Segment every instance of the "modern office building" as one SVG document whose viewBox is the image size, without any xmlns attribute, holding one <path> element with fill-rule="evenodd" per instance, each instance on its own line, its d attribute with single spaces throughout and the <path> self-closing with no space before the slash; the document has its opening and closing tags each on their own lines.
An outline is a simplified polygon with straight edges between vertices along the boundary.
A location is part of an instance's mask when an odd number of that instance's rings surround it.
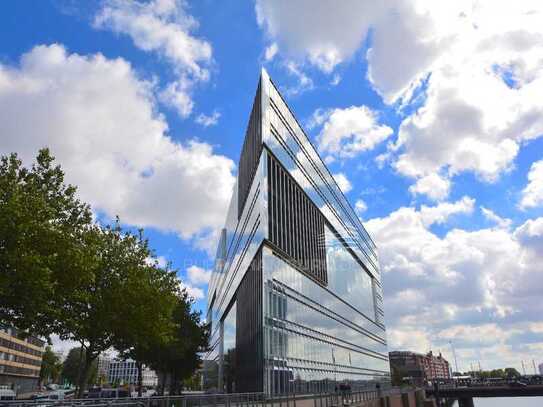
<svg viewBox="0 0 543 407">
<path fill-rule="evenodd" d="M 109 367 L 111 363 L 112 359 L 106 354 L 107 355 L 102 355 L 98 357 L 97 366 L 97 382 L 101 384 L 108 381 L 109 373 Z"/>
<path fill-rule="evenodd" d="M 44 349 L 44 342 L 38 338 L 31 336 L 22 335 L 20 331 L 15 328 L 0 325 L 0 386 L 7 386 L 12 389 L 18 394 L 32 392 L 38 387 L 39 377 Z"/>
<path fill-rule="evenodd" d="M 108 381 L 110 384 L 123 385 L 138 385 L 138 369 L 135 361 L 131 360 L 110 360 L 108 364 Z M 152 370 L 144 366 L 143 365 L 142 378 L 142 385 L 148 387 L 155 387 L 158 383 L 158 378 L 156 373 Z"/>
<path fill-rule="evenodd" d="M 407 351 L 394 351 L 389 353 L 390 364 L 392 372 L 396 369 L 400 372 L 405 379 L 417 385 L 422 385 L 429 381 L 437 379 L 450 379 L 450 369 L 449 362 L 440 354 L 436 356 L 432 351 L 425 354 Z"/>
<path fill-rule="evenodd" d="M 349 381 L 352 387 L 375 385 L 375 381 L 390 381 L 390 375 L 384 321 L 381 278 L 375 245 L 318 154 L 264 69 L 260 78 L 239 161 L 237 181 L 218 245 L 215 265 L 209 286 L 207 320 L 211 325 L 210 351 L 204 359 L 204 388 L 209 391 L 229 392 L 264 392 L 269 395 L 333 390 L 337 382 Z"/>
</svg>

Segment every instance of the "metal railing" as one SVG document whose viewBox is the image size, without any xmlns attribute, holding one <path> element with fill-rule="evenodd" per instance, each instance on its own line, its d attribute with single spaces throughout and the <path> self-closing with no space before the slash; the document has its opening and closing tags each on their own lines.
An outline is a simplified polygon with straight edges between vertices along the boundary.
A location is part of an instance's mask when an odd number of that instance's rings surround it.
<svg viewBox="0 0 543 407">
<path fill-rule="evenodd" d="M 40 399 L 36 400 L 22 400 L 0 401 L 0 407 L 334 407 L 352 405 L 356 405 L 364 401 L 377 399 L 383 395 L 387 394 L 389 390 L 368 389 L 363 391 L 302 394 L 290 394 L 270 397 L 262 393 L 209 394 L 196 394 L 173 396 L 159 396 L 132 398 L 69 399 L 57 400 Z"/>
<path fill-rule="evenodd" d="M 208 407 L 254 407 L 261 406 L 265 398 L 263 393 L 237 393 L 235 394 L 199 394 L 195 395 L 161 396 L 126 398 L 101 398 L 71 399 L 53 400 L 49 399 L 0 401 L 0 407 L 106 407 Z"/>
</svg>

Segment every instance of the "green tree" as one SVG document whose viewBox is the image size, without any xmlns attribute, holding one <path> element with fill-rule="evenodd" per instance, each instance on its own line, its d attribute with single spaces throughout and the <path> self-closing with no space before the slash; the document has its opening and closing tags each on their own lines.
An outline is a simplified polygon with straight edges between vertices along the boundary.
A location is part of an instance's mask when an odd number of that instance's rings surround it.
<svg viewBox="0 0 543 407">
<path fill-rule="evenodd" d="M 521 374 L 514 368 L 509 367 L 504 369 L 504 374 L 506 378 L 516 378 L 521 376 Z"/>
<path fill-rule="evenodd" d="M 63 365 L 59 358 L 52 350 L 50 346 L 46 346 L 45 350 L 42 357 L 42 362 L 40 372 L 40 382 L 43 384 L 54 383 L 58 383 L 62 370 Z"/>
<path fill-rule="evenodd" d="M 209 334 L 208 326 L 201 321 L 201 313 L 196 311 L 192 310 L 193 301 L 189 296 L 186 290 L 182 290 L 177 297 L 176 305 L 173 311 L 172 319 L 175 325 L 172 337 L 166 343 L 162 343 L 154 349 L 152 361 L 150 359 L 150 365 L 154 369 L 164 378 L 163 383 L 163 387 L 168 381 L 170 394 L 178 394 L 183 381 L 191 377 L 201 364 L 201 360 L 200 353 L 206 350 L 208 342 Z"/>
<path fill-rule="evenodd" d="M 143 364 L 148 364 L 153 360 L 156 349 L 162 347 L 173 338 L 175 325 L 172 317 L 179 293 L 179 281 L 174 270 L 170 270 L 169 263 L 165 268 L 161 268 L 156 260 L 148 262 L 147 268 L 143 268 L 144 272 L 140 278 L 129 281 L 126 295 L 130 297 L 124 303 L 131 308 L 122 312 L 124 316 L 117 325 L 114 340 L 114 346 L 120 352 L 120 356 L 125 359 L 131 359 L 135 361 L 138 369 L 138 395 L 142 395 L 142 372 Z"/>
<path fill-rule="evenodd" d="M 78 253 L 77 246 L 81 230 L 91 223 L 91 213 L 88 206 L 77 199 L 75 187 L 64 184 L 64 174 L 59 166 L 53 166 L 54 159 L 46 148 L 39 152 L 34 165 L 29 169 L 24 167 L 16 154 L 0 157 L 0 319 L 23 330 L 47 337 L 55 331 L 57 305 L 55 288 L 57 276 L 68 276 L 72 274 L 71 264 Z"/>
<path fill-rule="evenodd" d="M 79 269 L 69 281 L 64 281 L 59 288 L 62 304 L 58 313 L 58 333 L 60 338 L 79 342 L 85 351 L 78 382 L 78 396 L 82 396 L 86 386 L 91 366 L 101 353 L 113 346 L 117 346 L 123 352 L 136 335 L 141 326 L 160 326 L 164 318 L 163 312 L 153 305 L 162 303 L 161 295 L 172 295 L 168 292 L 175 287 L 175 276 L 173 272 L 163 270 L 156 266 L 149 265 L 149 259 L 153 257 L 147 241 L 143 239 L 141 231 L 138 235 L 122 230 L 118 220 L 114 225 L 104 227 L 97 225 L 90 226 L 83 235 L 81 254 L 78 258 L 79 262 L 72 264 L 73 269 Z M 146 304 L 142 304 L 144 297 Z"/>
<path fill-rule="evenodd" d="M 113 346 L 123 354 L 134 358 L 140 363 L 153 363 L 171 376 L 176 384 L 192 374 L 200 361 L 196 351 L 205 345 L 206 331 L 200 322 L 200 314 L 191 311 L 192 304 L 185 291 L 179 292 L 175 271 L 159 267 L 141 231 L 135 234 L 122 230 L 118 219 L 112 226 L 104 226 L 93 222 L 89 206 L 76 199 L 76 187 L 64 184 L 64 174 L 59 166 L 53 166 L 54 159 L 45 148 L 40 151 L 31 169 L 24 168 L 15 154 L 0 159 L 0 319 L 32 333 L 47 337 L 56 333 L 61 339 L 76 341 L 81 345 L 78 360 L 73 354 L 64 371 L 68 380 L 78 384 L 78 397 L 82 395 L 92 376 L 93 367 L 99 354 Z M 76 377 L 73 369 L 77 361 Z"/>
<path fill-rule="evenodd" d="M 69 352 L 65 360 L 62 365 L 62 378 L 66 381 L 73 385 L 77 384 L 79 379 L 80 371 L 80 367 L 82 362 L 85 358 L 85 349 L 78 347 L 73 347 Z M 95 361 L 92 366 L 89 373 L 88 378 L 87 384 L 94 383 L 97 373 L 97 361 Z"/>
</svg>

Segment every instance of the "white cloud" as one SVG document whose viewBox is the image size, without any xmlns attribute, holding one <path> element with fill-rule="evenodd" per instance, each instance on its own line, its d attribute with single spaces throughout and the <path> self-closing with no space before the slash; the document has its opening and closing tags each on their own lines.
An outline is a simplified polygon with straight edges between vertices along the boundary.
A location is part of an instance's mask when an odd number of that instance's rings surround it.
<svg viewBox="0 0 543 407">
<path fill-rule="evenodd" d="M 177 111 L 180 117 L 185 118 L 191 114 L 194 104 L 189 93 L 189 89 L 190 85 L 184 81 L 175 81 L 168 84 L 159 94 L 159 100 L 165 105 Z"/>
<path fill-rule="evenodd" d="M 203 289 L 196 287 L 192 286 L 192 285 L 181 282 L 180 283 L 180 288 L 186 290 L 187 294 L 195 300 L 197 301 L 205 298 L 205 293 L 204 293 Z"/>
<path fill-rule="evenodd" d="M 208 283 L 210 279 L 211 275 L 211 270 L 207 270 L 197 266 L 193 265 L 187 269 L 187 276 L 190 283 L 196 285 L 196 286 L 200 285 L 204 285 Z"/>
<path fill-rule="evenodd" d="M 520 207 L 523 208 L 535 207 L 543 204 L 543 160 L 541 160 L 533 163 L 528 174 L 528 183 L 522 192 L 522 198 L 520 203 Z"/>
<path fill-rule="evenodd" d="M 313 113 L 306 121 L 305 127 L 309 130 L 311 130 L 317 127 L 322 125 L 329 117 L 330 115 L 330 111 L 321 108 L 317 108 Z"/>
<path fill-rule="evenodd" d="M 355 209 L 358 214 L 359 215 L 360 215 L 367 210 L 367 205 L 362 199 L 358 199 L 355 203 Z"/>
<path fill-rule="evenodd" d="M 543 50 L 543 29 L 539 21 L 543 10 L 539 2 L 526 2 L 521 5 L 504 2 L 479 3 L 467 2 L 451 3 L 443 7 L 433 2 L 418 2 L 417 15 L 406 12 L 398 17 L 410 28 L 411 34 L 404 34 L 401 47 L 383 30 L 383 42 L 376 41 L 372 48 L 377 52 L 378 47 L 388 55 L 379 64 L 369 61 L 377 73 L 386 65 L 390 75 L 399 78 L 398 86 L 391 88 L 378 81 L 372 82 L 389 103 L 400 99 L 409 100 L 412 90 L 429 75 L 421 107 L 402 122 L 394 149 L 398 154 L 395 165 L 400 173 L 411 176 L 422 176 L 444 169 L 451 175 L 467 171 L 475 172 L 481 179 L 491 182 L 511 168 L 521 143 L 543 135 L 543 103 L 538 96 L 543 88 L 543 62 L 539 56 Z M 411 59 L 426 61 L 410 73 L 402 64 L 392 63 L 397 51 Z M 418 47 L 422 58 L 412 58 L 411 47 Z M 415 24 L 423 18 L 425 24 Z M 382 50 L 388 44 L 388 51 Z"/>
<path fill-rule="evenodd" d="M 451 215 L 461 213 L 468 214 L 473 212 L 475 200 L 465 196 L 460 200 L 453 203 L 445 202 L 441 203 L 436 206 L 430 207 L 422 205 L 420 211 L 420 216 L 422 221 L 425 226 L 429 226 L 436 223 L 439 224 L 445 223 Z"/>
<path fill-rule="evenodd" d="M 331 72 L 336 65 L 351 57 L 364 39 L 370 24 L 375 15 L 375 8 L 371 2 L 352 0 L 348 0 L 340 2 L 314 1 L 309 0 L 292 2 L 285 0 L 275 1 L 257 0 L 255 6 L 257 21 L 260 26 L 274 42 L 278 43 L 280 49 L 285 51 L 287 56 L 297 58 L 304 58 L 324 72 Z"/>
<path fill-rule="evenodd" d="M 352 184 L 351 183 L 345 174 L 340 172 L 341 173 L 338 173 L 332 174 L 341 191 L 344 193 L 348 193 L 352 188 Z"/>
<path fill-rule="evenodd" d="M 336 86 L 340 83 L 342 78 L 341 77 L 339 74 L 335 74 L 330 82 L 330 83 L 332 86 Z"/>
<path fill-rule="evenodd" d="M 37 46 L 21 57 L 20 67 L 0 66 L 0 145 L 0 150 L 5 153 L 18 152 L 26 164 L 30 163 L 40 147 L 48 146 L 66 172 L 67 181 L 78 186 L 81 198 L 110 217 L 119 215 L 122 221 L 128 224 L 175 232 L 185 239 L 193 238 L 222 224 L 234 182 L 234 163 L 226 157 L 214 153 L 210 145 L 192 140 L 180 143 L 168 136 L 168 125 L 157 111 L 151 84 L 138 78 L 129 64 L 121 58 L 110 60 L 100 54 L 85 56 L 70 54 L 60 45 Z"/>
<path fill-rule="evenodd" d="M 433 222 L 441 222 L 454 213 L 470 213 L 472 205 L 467 198 L 453 204 L 441 204 L 432 208 L 424 207 L 418 211 L 413 208 L 401 208 L 385 217 L 369 220 L 365 224 L 378 246 L 385 294 L 385 309 L 390 349 L 413 349 L 421 351 L 441 349 L 451 361 L 448 341 L 453 339 L 461 368 L 471 360 L 484 359 L 486 368 L 496 368 L 515 363 L 530 353 L 529 349 L 518 349 L 524 344 L 515 338 L 515 334 L 532 335 L 543 311 L 539 298 L 543 285 L 543 278 L 539 265 L 543 259 L 543 218 L 528 221 L 513 231 L 503 228 L 495 228 L 467 231 L 459 229 L 451 229 L 441 237 L 429 230 Z M 481 335 L 468 335 L 475 332 L 489 333 L 482 341 Z"/>
<path fill-rule="evenodd" d="M 265 51 L 265 61 L 268 62 L 272 60 L 274 58 L 278 51 L 278 47 L 277 43 L 273 43 L 267 47 Z"/>
<path fill-rule="evenodd" d="M 397 106 L 401 112 L 408 112 L 400 125 L 396 142 L 389 149 L 388 159 L 401 174 L 418 179 L 435 174 L 450 178 L 459 173 L 472 172 L 486 182 L 495 182 L 502 173 L 511 169 L 521 145 L 543 135 L 543 101 L 540 96 L 543 89 L 543 46 L 542 3 L 536 0 L 526 1 L 519 4 L 505 1 L 490 2 L 466 1 L 442 3 L 428 0 L 375 2 L 364 1 L 331 3 L 324 1 L 277 2 L 261 0 L 256 3 L 257 21 L 270 38 L 278 44 L 285 58 L 307 61 L 326 72 L 332 72 L 338 64 L 350 58 L 360 46 L 371 27 L 372 35 L 367 56 L 369 81 L 386 103 Z"/>
<path fill-rule="evenodd" d="M 201 113 L 197 116 L 195 120 L 196 122 L 204 127 L 214 126 L 218 124 L 218 121 L 221 116 L 221 113 L 215 110 L 212 114 L 208 116 L 202 113 Z"/>
<path fill-rule="evenodd" d="M 432 173 L 417 180 L 416 184 L 409 187 L 409 192 L 414 195 L 421 194 L 426 195 L 430 199 L 435 201 L 439 201 L 444 199 L 448 196 L 450 189 L 450 180 L 439 175 L 435 173 Z"/>
<path fill-rule="evenodd" d="M 540 256 L 543 254 L 543 218 L 538 218 L 533 220 L 531 219 L 525 222 L 525 223 L 515 230 L 515 238 L 519 240 L 523 245 L 531 250 L 533 255 Z"/>
<path fill-rule="evenodd" d="M 297 82 L 295 86 L 291 86 L 284 91 L 287 96 L 294 96 L 309 90 L 313 89 L 314 85 L 312 79 L 307 76 L 300 67 L 299 65 L 292 61 L 287 61 L 284 65 L 287 71 L 290 75 L 295 77 Z"/>
<path fill-rule="evenodd" d="M 107 0 L 94 19 L 94 27 L 128 35 L 137 47 L 146 52 L 153 52 L 166 60 L 178 78 L 167 86 L 163 93 L 162 101 L 166 104 L 177 110 L 181 117 L 185 117 L 189 115 L 193 107 L 190 92 L 194 82 L 207 81 L 209 77 L 209 71 L 207 67 L 212 62 L 212 48 L 208 41 L 194 37 L 190 34 L 198 25 L 197 21 L 185 12 L 185 3 L 180 0 L 155 0 L 148 2 L 121 0 Z"/>
<path fill-rule="evenodd" d="M 481 207 L 481 211 L 484 217 L 488 220 L 494 223 L 499 227 L 503 228 L 507 228 L 506 229 L 510 227 L 512 223 L 511 219 L 503 218 L 498 215 L 493 211 L 489 209 L 482 206 Z"/>
<path fill-rule="evenodd" d="M 392 135 L 393 131 L 389 126 L 378 124 L 378 114 L 365 106 L 353 106 L 343 109 L 332 109 L 323 114 L 322 110 L 318 110 L 313 114 L 315 124 L 322 123 L 326 116 L 324 124 L 317 138 L 318 148 L 321 152 L 343 158 L 352 158 L 361 152 L 373 149 L 374 147 Z"/>
<path fill-rule="evenodd" d="M 467 214 L 473 212 L 473 207 L 475 203 L 475 199 L 465 196 L 460 200 L 453 203 L 447 202 L 443 202 L 436 206 L 428 206 L 422 205 L 420 209 L 420 215 L 422 222 L 426 227 L 437 223 L 444 223 L 448 220 L 450 216 L 459 213 Z"/>
</svg>

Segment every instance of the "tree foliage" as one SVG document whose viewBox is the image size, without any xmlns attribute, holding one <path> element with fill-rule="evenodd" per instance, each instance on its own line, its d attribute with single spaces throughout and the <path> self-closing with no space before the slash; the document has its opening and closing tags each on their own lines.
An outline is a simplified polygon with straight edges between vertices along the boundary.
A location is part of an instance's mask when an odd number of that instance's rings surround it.
<svg viewBox="0 0 543 407">
<path fill-rule="evenodd" d="M 63 365 L 59 357 L 55 354 L 50 346 L 46 346 L 45 350 L 43 354 L 40 372 L 40 381 L 42 384 L 55 383 L 59 382 L 62 371 Z"/>
<path fill-rule="evenodd" d="M 64 175 L 59 166 L 55 166 L 48 150 L 44 149 L 39 152 L 35 163 L 30 170 L 24 167 L 16 154 L 1 157 L 0 162 L 0 319 L 21 329 L 30 331 L 35 334 L 47 336 L 54 332 L 56 313 L 55 289 L 56 277 L 71 274 L 71 265 L 78 252 L 77 248 L 78 232 L 91 222 L 91 213 L 89 207 L 77 199 L 75 187 L 64 184 Z"/>
<path fill-rule="evenodd" d="M 65 360 L 62 365 L 62 379 L 66 381 L 71 384 L 77 384 L 79 379 L 80 371 L 80 367 L 82 362 L 85 358 L 85 349 L 79 347 L 71 348 Z M 97 373 L 97 361 L 94 361 L 91 367 L 87 380 L 87 384 L 91 384 L 95 382 Z"/>
<path fill-rule="evenodd" d="M 114 346 L 122 356 L 135 359 L 140 366 L 144 363 L 151 365 L 173 377 L 175 384 L 191 375 L 200 362 L 196 351 L 205 345 L 206 332 L 199 315 L 191 310 L 192 303 L 170 266 L 160 267 L 141 230 L 137 234 L 123 229 L 118 219 L 111 225 L 103 225 L 93 221 L 89 205 L 78 200 L 75 187 L 64 183 L 64 174 L 60 167 L 54 165 L 54 159 L 46 148 L 39 152 L 35 164 L 29 169 L 25 168 L 15 154 L 0 159 L 0 319 L 21 329 L 46 337 L 56 333 L 62 340 L 71 340 L 80 343 L 80 352 L 72 350 L 63 369 L 63 374 L 70 382 L 78 384 L 80 397 L 90 381 L 96 360 L 101 353 Z"/>
<path fill-rule="evenodd" d="M 182 382 L 190 377 L 201 364 L 201 360 L 200 353 L 206 350 L 208 342 L 209 332 L 206 325 L 201 322 L 201 313 L 191 310 L 192 301 L 185 290 L 183 290 L 177 300 L 172 316 L 175 325 L 172 335 L 167 342 L 162 343 L 155 347 L 149 363 L 156 371 L 160 373 L 163 379 L 163 385 L 169 385 L 171 395 L 179 393 Z"/>
<path fill-rule="evenodd" d="M 481 379 L 495 378 L 512 379 L 520 377 L 522 375 L 514 368 L 508 367 L 504 369 L 496 369 L 485 371 L 484 370 L 480 371 L 472 371 L 466 373 L 473 377 L 483 378 Z"/>
</svg>

